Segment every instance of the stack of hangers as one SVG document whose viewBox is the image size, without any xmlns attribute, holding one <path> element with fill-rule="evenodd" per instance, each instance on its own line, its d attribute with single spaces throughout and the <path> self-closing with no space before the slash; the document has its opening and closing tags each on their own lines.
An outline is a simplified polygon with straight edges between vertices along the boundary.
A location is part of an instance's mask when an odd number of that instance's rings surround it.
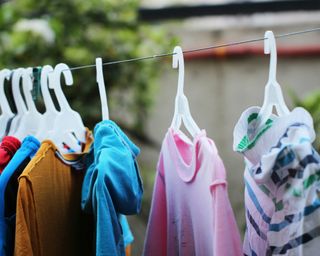
<svg viewBox="0 0 320 256">
<path fill-rule="evenodd" d="M 116 123 L 108 119 L 108 110 L 101 59 L 96 58 L 97 78 L 102 106 L 103 121 L 97 124 L 93 134 L 85 127 L 79 114 L 71 108 L 61 88 L 61 74 L 69 86 L 73 83 L 72 73 L 67 65 L 62 63 L 53 68 L 47 65 L 41 68 L 40 84 L 46 111 L 42 114 L 38 112 L 32 98 L 33 77 L 37 81 L 32 68 L 20 68 L 12 71 L 5 69 L 0 72 L 1 124 L 0 169 L 0 255 L 6 256 L 33 255 L 130 255 L 130 245 L 134 240 L 125 215 L 137 214 L 140 210 L 143 189 L 136 160 L 140 150 L 121 130 Z M 17 113 L 13 114 L 7 101 L 3 87 L 5 79 L 11 80 L 13 95 Z M 61 111 L 56 109 L 50 95 L 49 88 L 53 89 Z M 21 78 L 25 102 L 19 90 Z"/>
</svg>

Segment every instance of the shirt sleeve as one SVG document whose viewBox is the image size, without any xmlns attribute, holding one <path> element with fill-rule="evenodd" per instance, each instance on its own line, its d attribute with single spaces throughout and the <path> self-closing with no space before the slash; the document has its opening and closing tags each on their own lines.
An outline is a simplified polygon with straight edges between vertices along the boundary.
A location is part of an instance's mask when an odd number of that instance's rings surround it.
<svg viewBox="0 0 320 256">
<path fill-rule="evenodd" d="M 0 146 L 0 174 L 8 164 L 14 155 L 21 145 L 21 142 L 17 139 L 15 137 L 9 136 L 7 136 L 3 138 L 3 139 Z"/>
<path fill-rule="evenodd" d="M 39 238 L 37 229 L 36 216 L 36 211 L 33 198 L 33 194 L 30 182 L 24 177 L 19 178 L 19 186 L 17 198 L 16 221 L 15 246 L 14 251 L 14 255 L 17 256 L 32 255 L 37 256 L 41 255 L 39 242 Z"/>
<path fill-rule="evenodd" d="M 225 169 L 221 159 L 218 156 L 215 160 L 215 170 L 214 170 L 216 178 L 211 185 L 212 202 L 214 211 L 214 243 L 214 251 L 213 255 L 226 255 L 235 256 L 242 255 L 242 248 L 240 236 L 238 228 L 235 219 L 234 215 L 228 196 L 226 179 L 225 174 Z"/>
<path fill-rule="evenodd" d="M 104 185 L 103 182 L 99 182 L 99 178 L 93 188 L 93 210 L 96 217 L 96 255 L 110 256 L 117 255 L 124 255 L 124 243 L 122 237 L 122 233 L 119 221 L 118 220 L 117 214 L 113 207 L 108 207 L 113 204 L 111 198 L 107 189 Z"/>
<path fill-rule="evenodd" d="M 111 133 L 101 137 L 101 145 L 103 145 L 97 155 L 96 162 L 98 162 L 97 168 L 99 169 L 99 174 L 102 173 L 105 184 L 108 190 L 115 208 L 118 213 L 126 215 L 136 214 L 140 211 L 142 198 L 143 190 L 138 168 L 136 161 L 127 145 L 121 139 L 118 135 L 109 131 Z"/>
<path fill-rule="evenodd" d="M 166 196 L 165 185 L 163 164 L 163 160 L 162 155 L 160 155 L 155 182 L 152 200 L 152 204 L 150 212 L 145 241 L 143 255 L 148 256 L 153 256 L 157 255 L 161 256 L 163 255 L 167 255 L 167 213 Z"/>
</svg>

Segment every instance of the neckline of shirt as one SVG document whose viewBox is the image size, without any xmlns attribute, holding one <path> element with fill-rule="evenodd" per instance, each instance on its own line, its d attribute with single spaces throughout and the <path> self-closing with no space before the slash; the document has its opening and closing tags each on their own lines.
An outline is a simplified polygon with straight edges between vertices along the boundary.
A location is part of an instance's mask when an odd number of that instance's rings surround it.
<svg viewBox="0 0 320 256">
<path fill-rule="evenodd" d="M 176 169 L 179 177 L 185 182 L 190 182 L 194 177 L 197 171 L 197 162 L 198 154 L 199 150 L 197 150 L 197 146 L 201 139 L 201 138 L 206 137 L 206 132 L 203 128 L 198 134 L 196 134 L 192 140 L 183 132 L 180 130 L 175 130 L 170 127 L 167 133 L 168 141 L 171 145 L 173 150 L 174 155 L 172 160 L 178 165 Z M 179 136 L 182 141 L 191 146 L 189 151 L 191 154 L 191 158 L 190 163 L 186 163 L 186 162 L 181 153 L 177 144 L 176 143 L 175 136 Z"/>
<path fill-rule="evenodd" d="M 112 129 L 112 132 L 118 136 L 121 141 L 130 151 L 133 157 L 135 158 L 140 154 L 140 150 L 128 137 L 122 130 L 114 121 L 110 120 L 103 120 L 96 125 L 94 129 L 94 137 L 97 138 L 102 136 L 106 136 L 107 133 L 108 135 L 108 128 Z M 100 139 L 96 139 L 98 140 L 95 140 L 95 147 L 100 148 Z"/>
<path fill-rule="evenodd" d="M 265 126 L 266 128 L 255 140 L 254 144 L 250 147 L 245 148 L 242 150 L 238 150 L 238 145 L 244 136 L 248 135 L 249 124 L 248 121 L 249 116 L 255 113 L 259 113 L 261 107 L 251 107 L 243 112 L 236 125 L 234 131 L 234 143 L 233 147 L 234 151 L 237 151 L 244 154 L 247 159 L 253 164 L 258 164 L 262 156 L 268 152 L 271 148 L 277 144 L 279 140 L 283 135 L 288 127 L 294 124 L 299 123 L 304 124 L 309 127 L 310 136 L 311 142 L 315 139 L 315 134 L 313 126 L 313 120 L 311 116 L 308 111 L 301 107 L 294 108 L 288 115 L 280 116 L 280 117 L 273 115 L 271 117 L 272 122 L 268 125 Z"/>
<path fill-rule="evenodd" d="M 88 153 L 92 144 L 94 139 L 93 138 L 92 133 L 87 127 L 86 129 L 86 141 L 87 142 L 83 143 L 83 148 L 82 152 L 76 153 L 72 153 L 62 154 L 57 147 L 53 141 L 49 139 L 42 141 L 40 149 L 43 148 L 51 148 L 59 157 L 59 158 L 68 162 L 69 161 L 75 161 L 82 158 L 82 156 L 83 156 Z"/>
</svg>

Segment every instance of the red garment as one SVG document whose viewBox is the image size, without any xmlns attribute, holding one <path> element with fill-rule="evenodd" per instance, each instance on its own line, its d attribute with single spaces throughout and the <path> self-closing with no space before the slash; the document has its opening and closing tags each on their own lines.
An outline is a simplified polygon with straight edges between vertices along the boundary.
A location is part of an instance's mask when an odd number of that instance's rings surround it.
<svg viewBox="0 0 320 256">
<path fill-rule="evenodd" d="M 4 169 L 21 145 L 21 142 L 16 138 L 12 136 L 8 136 L 4 137 L 0 146 L 0 175 Z"/>
</svg>

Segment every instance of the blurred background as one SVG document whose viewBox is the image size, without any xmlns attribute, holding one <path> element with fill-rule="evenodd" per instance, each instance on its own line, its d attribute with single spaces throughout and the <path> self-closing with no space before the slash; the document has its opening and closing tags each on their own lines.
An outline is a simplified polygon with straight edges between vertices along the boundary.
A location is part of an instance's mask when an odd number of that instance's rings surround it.
<svg viewBox="0 0 320 256">
<path fill-rule="evenodd" d="M 320 2 L 307 0 L 252 1 L 184 0 L 102 0 L 98 1 L 72 0 L 37 1 L 33 0 L 15 0 L 1 3 L 0 20 L 0 68 L 9 68 L 52 65 L 63 62 L 72 67 L 82 65 L 93 64 L 96 57 L 102 57 L 104 62 L 172 52 L 174 46 L 179 45 L 186 50 L 250 39 L 261 38 L 266 30 L 271 30 L 277 35 L 313 28 L 320 27 Z M 229 195 L 239 228 L 243 234 L 245 226 L 243 195 L 244 187 L 242 179 L 244 167 L 243 158 L 240 154 L 233 152 L 233 129 L 242 112 L 247 108 L 254 105 L 261 106 L 269 70 L 269 56 L 263 54 L 263 41 L 229 47 L 185 54 L 185 93 L 189 100 L 190 108 L 194 118 L 200 127 L 205 129 L 208 136 L 215 141 L 227 171 L 229 187 Z M 129 217 L 129 221 L 134 234 L 133 255 L 141 255 L 150 206 L 155 172 L 162 140 L 172 121 L 178 74 L 172 67 L 172 57 L 167 57 L 105 66 L 104 71 L 111 118 L 119 124 L 141 149 L 139 162 L 145 190 L 142 209 L 140 215 Z M 285 99 L 291 109 L 298 105 L 307 108 L 313 116 L 316 130 L 319 133 L 320 109 L 320 89 L 319 84 L 320 72 L 320 31 L 277 39 L 278 55 L 277 79 L 282 88 Z M 74 85 L 69 87 L 65 86 L 64 91 L 73 108 L 80 113 L 86 125 L 91 129 L 101 120 L 101 110 L 98 88 L 95 82 L 95 69 L 87 69 L 73 70 Z M 36 97 L 38 109 L 43 110 L 42 97 Z M 5 89 L 10 93 L 9 84 Z"/>
</svg>

